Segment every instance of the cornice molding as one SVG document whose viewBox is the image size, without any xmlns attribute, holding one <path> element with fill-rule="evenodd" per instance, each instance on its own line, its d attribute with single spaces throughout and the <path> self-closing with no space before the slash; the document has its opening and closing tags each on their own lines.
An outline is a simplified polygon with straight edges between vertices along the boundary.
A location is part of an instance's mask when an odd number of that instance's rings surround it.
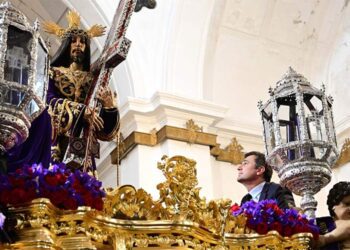
<svg viewBox="0 0 350 250">
<path fill-rule="evenodd" d="M 153 97 L 147 100 L 138 98 L 128 98 L 128 102 L 120 107 L 121 123 L 121 132 L 126 138 L 135 131 L 147 133 L 153 128 L 160 129 L 165 125 L 179 127 L 184 127 L 186 122 L 190 119 L 194 119 L 203 129 L 203 131 L 210 132 L 214 125 L 224 118 L 228 109 L 224 106 L 214 104 L 210 102 L 203 101 L 185 98 L 170 94 L 161 92 L 157 92 Z"/>
<path fill-rule="evenodd" d="M 238 120 L 224 119 L 223 119 L 216 124 L 215 123 L 215 127 L 224 132 L 230 132 L 234 131 L 241 134 L 242 135 L 258 137 L 262 138 L 262 125 L 258 125 L 249 123 L 245 123 Z"/>
<path fill-rule="evenodd" d="M 335 123 L 335 127 L 337 135 L 338 141 L 340 140 L 344 140 L 350 136 L 350 115 L 349 115 L 340 120 Z"/>
<path fill-rule="evenodd" d="M 220 148 L 220 144 L 217 143 L 217 135 L 203 132 L 196 130 L 191 127 L 185 128 L 180 128 L 166 125 L 159 130 L 158 131 L 154 129 L 149 133 L 140 132 L 134 131 L 126 138 L 121 141 L 118 147 L 111 152 L 111 158 L 112 164 L 116 164 L 123 159 L 138 145 L 143 145 L 152 147 L 157 145 L 168 139 L 185 142 L 192 144 L 196 144 L 208 146 L 210 147 L 210 153 L 219 161 L 229 162 L 233 164 L 237 164 L 241 162 L 243 158 L 243 147 L 238 142 L 236 138 L 233 138 L 231 143 L 224 149 Z M 193 119 L 192 121 L 194 125 Z"/>
<path fill-rule="evenodd" d="M 167 108 L 171 108 L 177 110 L 186 111 L 190 113 L 207 114 L 205 115 L 223 119 L 228 110 L 228 107 L 220 105 L 215 104 L 211 102 L 200 100 L 186 98 L 171 94 L 163 92 L 157 92 L 148 100 L 137 98 L 129 97 L 128 102 L 121 106 L 120 110 L 122 116 L 131 111 L 139 113 L 152 113 L 160 107 Z"/>
<path fill-rule="evenodd" d="M 243 141 L 249 145 L 254 145 L 255 149 L 263 146 L 262 135 L 256 130 L 260 128 L 248 124 L 244 124 L 239 121 L 233 121 L 225 119 L 227 115 L 228 108 L 224 106 L 205 101 L 186 98 L 175 95 L 162 92 L 157 92 L 148 100 L 137 98 L 128 98 L 128 102 L 120 107 L 121 118 L 121 133 L 124 137 L 119 145 L 119 151 L 115 148 L 111 154 L 111 159 L 113 164 L 121 161 L 136 145 L 154 146 L 168 139 L 190 143 L 209 146 L 211 154 L 218 160 L 236 164 L 240 162 L 243 156 L 243 148 L 237 141 Z M 219 146 L 220 144 L 229 145 L 223 148 Z"/>
</svg>

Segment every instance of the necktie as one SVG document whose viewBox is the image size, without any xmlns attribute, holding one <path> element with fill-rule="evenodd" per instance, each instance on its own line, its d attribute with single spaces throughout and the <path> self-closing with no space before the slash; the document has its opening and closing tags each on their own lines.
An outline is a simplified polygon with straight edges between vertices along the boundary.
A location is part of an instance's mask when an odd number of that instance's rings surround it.
<svg viewBox="0 0 350 250">
<path fill-rule="evenodd" d="M 242 198 L 241 205 L 242 205 L 246 202 L 250 201 L 252 198 L 251 194 L 247 193 L 249 194 L 247 194 Z"/>
</svg>

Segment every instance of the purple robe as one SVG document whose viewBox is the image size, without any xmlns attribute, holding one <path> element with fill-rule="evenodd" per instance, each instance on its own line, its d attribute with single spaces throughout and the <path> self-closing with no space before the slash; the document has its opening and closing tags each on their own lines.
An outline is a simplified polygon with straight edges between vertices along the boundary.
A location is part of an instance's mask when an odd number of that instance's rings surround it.
<svg viewBox="0 0 350 250">
<path fill-rule="evenodd" d="M 51 119 L 46 108 L 32 123 L 31 127 L 29 130 L 29 136 L 26 141 L 21 144 L 10 149 L 7 155 L 7 160 L 8 164 L 7 169 L 8 172 L 12 172 L 26 164 L 42 163 L 45 168 L 49 167 L 51 155 Z"/>
<path fill-rule="evenodd" d="M 47 95 L 47 102 L 49 105 L 49 111 L 52 118 L 53 131 L 52 132 L 52 162 L 58 162 L 62 161 L 69 144 L 76 138 L 87 138 L 87 124 L 84 117 L 88 95 L 91 91 L 90 89 L 93 79 L 93 75 L 85 71 L 75 71 L 71 72 L 68 68 L 60 67 L 54 67 L 51 69 L 50 80 Z M 102 108 L 99 115 L 104 122 L 104 128 L 95 134 L 97 139 L 109 141 L 114 138 L 119 128 L 119 113 L 117 108 L 106 109 Z M 92 170 L 95 170 L 95 163 L 94 159 L 96 150 L 91 150 L 90 155 L 92 162 Z M 85 150 L 75 153 L 83 157 L 85 154 Z M 98 144 L 96 140 L 94 145 Z"/>
<path fill-rule="evenodd" d="M 8 172 L 12 172 L 26 164 L 42 163 L 43 167 L 48 168 L 51 161 L 52 163 L 58 162 L 53 157 L 56 152 L 50 150 L 52 146 L 60 146 L 63 153 L 59 160 L 61 161 L 65 151 L 67 150 L 67 143 L 70 136 L 76 137 L 86 127 L 86 123 L 83 119 L 83 114 L 85 110 L 85 106 L 82 100 L 78 101 L 72 100 L 62 94 L 57 86 L 57 82 L 50 78 L 47 95 L 47 101 L 52 117 L 46 108 L 33 122 L 29 131 L 29 136 L 25 142 L 11 149 L 7 154 Z M 114 136 L 119 127 L 119 113 L 117 108 L 109 109 L 102 108 L 100 115 L 104 122 L 104 129 L 96 134 L 98 139 L 103 140 L 111 140 Z M 54 125 L 58 118 L 60 126 L 67 129 L 64 133 Z M 89 90 L 91 80 L 86 87 L 84 91 Z M 56 104 L 62 104 L 61 111 L 58 109 Z M 95 162 L 92 156 L 93 168 L 95 170 Z M 61 115 L 56 112 L 62 112 Z M 67 110 L 62 110 L 66 107 Z M 66 112 L 68 110 L 71 112 Z"/>
</svg>

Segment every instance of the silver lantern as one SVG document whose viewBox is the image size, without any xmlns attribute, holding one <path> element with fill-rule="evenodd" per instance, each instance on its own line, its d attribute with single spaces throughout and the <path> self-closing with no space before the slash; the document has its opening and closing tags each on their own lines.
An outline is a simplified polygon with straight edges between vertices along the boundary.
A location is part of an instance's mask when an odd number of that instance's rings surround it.
<svg viewBox="0 0 350 250">
<path fill-rule="evenodd" d="M 39 34 L 39 26 L 37 20 L 33 26 L 30 26 L 25 16 L 19 11 L 14 8 L 8 1 L 0 5 L 0 152 L 4 153 L 10 149 L 15 145 L 21 144 L 28 136 L 29 129 L 33 120 L 45 109 L 45 104 L 48 80 L 48 50 L 45 45 Z"/>
<path fill-rule="evenodd" d="M 264 133 L 265 149 L 268 162 L 278 174 L 282 185 L 288 188 L 295 194 L 302 196 L 301 207 L 309 218 L 315 218 L 315 213 L 317 205 L 314 195 L 330 182 L 331 178 L 331 167 L 338 156 L 332 110 L 332 98 L 325 95 L 325 89 L 323 85 L 321 90 L 312 86 L 305 77 L 297 73 L 290 67 L 288 71 L 278 83 L 274 89 L 270 88 L 269 92 L 271 97 L 264 105 L 260 100 L 259 107 L 263 123 Z"/>
</svg>

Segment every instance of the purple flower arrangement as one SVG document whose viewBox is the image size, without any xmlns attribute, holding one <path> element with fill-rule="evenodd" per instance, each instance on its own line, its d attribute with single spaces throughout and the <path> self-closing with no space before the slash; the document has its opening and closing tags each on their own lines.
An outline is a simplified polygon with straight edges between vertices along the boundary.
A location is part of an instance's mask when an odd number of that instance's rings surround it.
<svg viewBox="0 0 350 250">
<path fill-rule="evenodd" d="M 51 203 L 57 207 L 63 209 L 75 209 L 79 206 L 88 206 L 101 211 L 103 207 L 103 202 L 102 198 L 105 196 L 105 192 L 101 188 L 102 183 L 91 176 L 78 170 L 72 171 L 63 164 L 54 165 L 49 169 L 43 168 L 41 164 L 34 164 L 32 165 L 27 165 L 13 172 L 4 175 L 0 175 L 0 205 L 10 205 L 17 206 L 23 203 L 28 202 L 36 198 L 46 198 L 50 199 Z"/>
<path fill-rule="evenodd" d="M 247 217 L 246 227 L 250 228 L 260 234 L 265 234 L 269 231 L 276 230 L 280 235 L 289 237 L 290 236 L 297 233 L 312 233 L 315 239 L 317 239 L 319 234 L 319 230 L 315 223 L 314 219 L 308 220 L 306 215 L 300 213 L 295 209 L 283 209 L 279 208 L 275 200 L 266 200 L 258 202 L 250 201 L 245 203 L 241 206 L 234 204 L 231 208 L 231 212 L 233 216 L 243 215 Z"/>
</svg>

